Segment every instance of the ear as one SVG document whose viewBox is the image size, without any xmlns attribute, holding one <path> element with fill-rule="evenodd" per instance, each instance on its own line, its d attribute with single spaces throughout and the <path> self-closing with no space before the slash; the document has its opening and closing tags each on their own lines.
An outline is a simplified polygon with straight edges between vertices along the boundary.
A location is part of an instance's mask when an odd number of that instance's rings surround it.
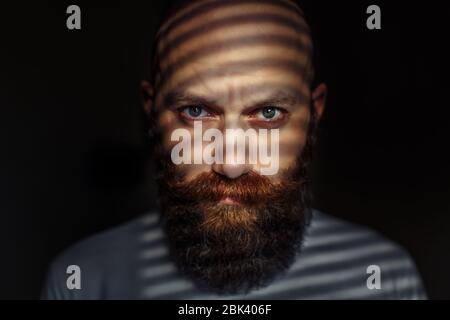
<svg viewBox="0 0 450 320">
<path fill-rule="evenodd" d="M 312 95 L 312 100 L 314 109 L 315 109 L 317 121 L 321 119 L 323 112 L 325 108 L 326 101 L 328 90 L 328 89 L 325 83 L 320 83 L 313 92 Z"/>
<path fill-rule="evenodd" d="M 149 82 L 145 80 L 141 82 L 141 91 L 143 107 L 146 114 L 150 114 L 150 113 L 154 107 L 154 91 L 153 87 Z"/>
</svg>

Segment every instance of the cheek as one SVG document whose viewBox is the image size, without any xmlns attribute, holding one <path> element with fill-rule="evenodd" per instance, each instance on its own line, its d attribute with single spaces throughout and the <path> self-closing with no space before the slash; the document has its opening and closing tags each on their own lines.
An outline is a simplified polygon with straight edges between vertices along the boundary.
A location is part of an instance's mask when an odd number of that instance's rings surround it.
<svg viewBox="0 0 450 320">
<path fill-rule="evenodd" d="M 161 129 L 162 135 L 162 144 L 165 151 L 168 152 L 177 144 L 177 141 L 171 141 L 172 134 L 176 129 L 181 127 L 179 122 L 180 122 L 176 114 L 172 111 L 165 111 L 160 114 L 158 121 L 158 124 Z"/>
<path fill-rule="evenodd" d="M 302 150 L 305 145 L 307 140 L 308 126 L 310 118 L 310 114 L 306 107 L 304 111 L 296 113 L 292 115 L 288 124 L 280 130 L 280 169 L 286 169 L 295 163 L 297 157 Z"/>
<path fill-rule="evenodd" d="M 173 132 L 177 129 L 183 129 L 188 130 L 192 138 L 194 137 L 194 133 L 192 128 L 187 126 L 180 120 L 175 112 L 171 111 L 165 111 L 160 114 L 158 122 L 162 132 L 162 144 L 165 152 L 166 152 L 170 155 L 171 151 L 176 145 L 181 142 L 178 140 L 172 141 L 171 138 Z M 175 166 L 179 172 L 183 173 L 186 181 L 188 181 L 194 178 L 201 173 L 210 171 L 210 166 L 205 164 L 180 164 Z M 201 155 L 201 151 L 194 149 L 194 142 L 191 138 L 191 155 L 197 152 Z M 206 142 L 202 143 L 204 149 Z M 169 158 L 168 161 L 172 161 Z"/>
<path fill-rule="evenodd" d="M 278 167 L 278 173 L 266 176 L 275 182 L 280 180 L 281 171 L 294 168 L 297 164 L 296 162 L 305 145 L 307 140 L 308 128 L 310 117 L 310 113 L 306 107 L 292 114 L 287 124 L 280 128 L 279 133 L 278 148 L 279 146 Z M 256 168 L 258 172 L 268 164 L 261 163 L 261 158 Z M 273 166 L 273 157 L 270 161 Z"/>
</svg>

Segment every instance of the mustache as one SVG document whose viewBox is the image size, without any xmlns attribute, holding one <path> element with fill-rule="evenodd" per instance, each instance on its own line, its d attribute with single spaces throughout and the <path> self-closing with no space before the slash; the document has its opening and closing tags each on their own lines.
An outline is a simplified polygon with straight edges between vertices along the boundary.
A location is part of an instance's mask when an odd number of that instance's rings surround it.
<svg viewBox="0 0 450 320">
<path fill-rule="evenodd" d="M 285 171 L 280 182 L 274 182 L 266 176 L 261 175 L 253 171 L 251 171 L 237 178 L 232 179 L 212 171 L 202 173 L 190 181 L 184 181 L 181 177 L 175 178 L 165 178 L 167 191 L 170 191 L 171 198 L 179 201 L 216 202 L 228 197 L 243 204 L 253 204 L 284 200 L 289 201 L 296 197 L 299 189 L 307 181 L 291 176 L 289 171 Z"/>
</svg>

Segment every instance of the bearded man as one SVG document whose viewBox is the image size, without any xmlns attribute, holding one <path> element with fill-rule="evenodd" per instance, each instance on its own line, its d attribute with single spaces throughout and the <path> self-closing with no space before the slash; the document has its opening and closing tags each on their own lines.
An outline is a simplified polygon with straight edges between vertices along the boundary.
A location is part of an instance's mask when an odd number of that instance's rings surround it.
<svg viewBox="0 0 450 320">
<path fill-rule="evenodd" d="M 52 265 L 43 297 L 49 299 L 210 299 L 218 298 L 254 299 L 425 299 L 425 293 L 413 262 L 402 248 L 369 229 L 345 222 L 311 208 L 309 170 L 315 138 L 315 130 L 324 110 L 327 91 L 326 84 L 314 81 L 313 46 L 310 29 L 302 11 L 296 2 L 288 0 L 200 0 L 196 1 L 174 1 L 163 18 L 155 38 L 151 81 L 143 81 L 144 107 L 147 114 L 154 158 L 157 163 L 160 209 L 116 228 L 82 241 L 62 254 Z M 194 126 L 201 123 L 203 133 L 210 129 L 223 133 L 227 130 L 253 130 L 259 136 L 262 128 L 277 135 L 270 135 L 270 155 L 277 164 L 276 174 L 264 175 L 262 159 L 250 163 L 246 152 L 256 143 L 259 150 L 268 147 L 268 143 L 247 141 L 243 149 L 245 161 L 238 162 L 222 149 L 209 150 L 214 159 L 219 152 L 224 161 L 202 161 L 184 162 L 174 161 L 174 149 L 178 142 L 173 139 L 174 131 L 181 129 L 195 137 Z M 81 271 L 81 289 L 68 289 L 66 269 L 70 265 L 77 265 Z M 182 156 L 194 157 L 204 151 L 208 141 L 191 141 Z M 226 138 L 218 146 L 235 146 Z"/>
</svg>

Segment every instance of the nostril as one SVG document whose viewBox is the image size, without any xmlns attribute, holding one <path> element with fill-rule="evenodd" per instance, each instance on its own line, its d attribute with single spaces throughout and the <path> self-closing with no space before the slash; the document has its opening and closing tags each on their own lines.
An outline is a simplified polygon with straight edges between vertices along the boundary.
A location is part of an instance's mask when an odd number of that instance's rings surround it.
<svg viewBox="0 0 450 320">
<path fill-rule="evenodd" d="M 231 179 L 234 179 L 240 177 L 241 175 L 245 174 L 249 171 L 247 165 L 243 165 L 239 164 L 238 165 L 230 164 L 225 164 L 223 165 L 222 166 L 222 174 L 226 176 Z"/>
</svg>

